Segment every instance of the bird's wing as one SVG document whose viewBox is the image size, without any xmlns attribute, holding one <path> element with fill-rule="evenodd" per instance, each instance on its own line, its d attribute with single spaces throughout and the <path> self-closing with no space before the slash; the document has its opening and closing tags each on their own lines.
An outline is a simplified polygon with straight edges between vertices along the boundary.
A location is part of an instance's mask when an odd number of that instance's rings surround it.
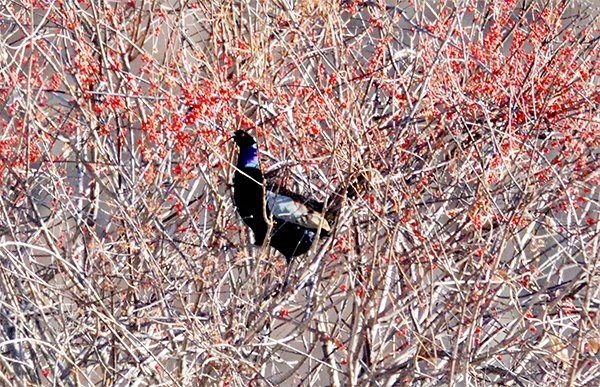
<svg viewBox="0 0 600 387">
<path fill-rule="evenodd" d="M 311 229 L 317 229 L 320 227 L 323 231 L 328 232 L 332 229 L 323 215 L 324 214 L 312 210 L 304 204 L 289 197 L 283 194 L 270 191 L 266 191 L 267 205 L 269 210 L 274 217 L 289 222 Z"/>
</svg>

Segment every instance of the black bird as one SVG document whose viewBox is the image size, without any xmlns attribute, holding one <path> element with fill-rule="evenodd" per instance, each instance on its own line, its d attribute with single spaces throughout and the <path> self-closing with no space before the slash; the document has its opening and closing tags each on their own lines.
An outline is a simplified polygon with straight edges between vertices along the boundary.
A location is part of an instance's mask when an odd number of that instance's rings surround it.
<svg viewBox="0 0 600 387">
<path fill-rule="evenodd" d="M 255 140 L 245 131 L 239 130 L 234 133 L 234 140 L 238 146 L 239 150 L 234 178 L 234 202 L 239 214 L 246 225 L 251 228 L 254 234 L 256 245 L 263 245 L 266 236 L 269 229 L 268 216 L 265 205 L 265 198 L 264 179 L 263 174 L 260 168 L 258 156 L 258 148 Z"/>
<path fill-rule="evenodd" d="M 258 147 L 253 137 L 243 130 L 237 130 L 233 138 L 239 149 L 234 180 L 234 203 L 245 224 L 252 229 L 255 239 L 254 245 L 263 245 L 269 231 L 270 222 L 272 218 L 272 225 L 269 244 L 283 255 L 289 265 L 292 258 L 306 253 L 310 248 L 320 229 L 320 238 L 328 235 L 342 205 L 346 190 L 351 197 L 356 194 L 355 183 L 348 189 L 341 190 L 334 194 L 326 211 L 323 203 L 317 201 L 292 192 L 280 185 L 267 183 L 260 167 L 258 156 Z M 365 180 L 360 176 L 357 181 Z"/>
</svg>

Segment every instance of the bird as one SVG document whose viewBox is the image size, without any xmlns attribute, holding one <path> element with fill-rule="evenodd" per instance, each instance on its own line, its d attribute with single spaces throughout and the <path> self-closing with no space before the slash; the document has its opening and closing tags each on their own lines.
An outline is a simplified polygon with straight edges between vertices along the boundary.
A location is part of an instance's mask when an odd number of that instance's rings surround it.
<svg viewBox="0 0 600 387">
<path fill-rule="evenodd" d="M 254 244 L 261 246 L 268 240 L 268 244 L 284 256 L 289 267 L 292 258 L 305 254 L 309 251 L 316 237 L 325 237 L 329 236 L 345 197 L 356 195 L 358 183 L 352 184 L 349 189 L 344 188 L 340 189 L 333 194 L 326 208 L 324 203 L 312 198 L 293 192 L 275 179 L 267 180 L 261 169 L 259 158 L 258 143 L 246 130 L 236 130 L 233 138 L 239 149 L 233 181 L 233 193 L 234 204 L 242 220 L 252 231 L 254 235 Z M 365 179 L 360 176 L 357 182 L 361 182 Z"/>
</svg>

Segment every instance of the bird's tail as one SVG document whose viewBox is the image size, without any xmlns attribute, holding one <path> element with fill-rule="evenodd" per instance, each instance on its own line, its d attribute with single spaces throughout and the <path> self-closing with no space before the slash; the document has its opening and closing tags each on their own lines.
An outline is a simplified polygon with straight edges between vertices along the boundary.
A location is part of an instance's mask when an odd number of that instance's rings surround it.
<svg viewBox="0 0 600 387">
<path fill-rule="evenodd" d="M 362 171 L 347 179 L 350 183 L 341 186 L 330 196 L 325 214 L 325 218 L 332 226 L 336 221 L 340 211 L 343 207 L 348 199 L 355 199 L 359 193 L 364 190 L 368 182 L 367 176 Z"/>
</svg>

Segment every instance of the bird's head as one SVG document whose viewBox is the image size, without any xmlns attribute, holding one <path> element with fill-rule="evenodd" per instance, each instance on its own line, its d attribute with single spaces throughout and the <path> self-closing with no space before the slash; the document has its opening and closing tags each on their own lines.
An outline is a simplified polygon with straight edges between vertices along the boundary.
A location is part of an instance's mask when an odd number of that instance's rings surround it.
<svg viewBox="0 0 600 387">
<path fill-rule="evenodd" d="M 242 148 L 255 144 L 256 142 L 252 136 L 245 131 L 243 130 L 237 130 L 234 134 L 233 138 L 236 144 L 241 148 Z"/>
</svg>

